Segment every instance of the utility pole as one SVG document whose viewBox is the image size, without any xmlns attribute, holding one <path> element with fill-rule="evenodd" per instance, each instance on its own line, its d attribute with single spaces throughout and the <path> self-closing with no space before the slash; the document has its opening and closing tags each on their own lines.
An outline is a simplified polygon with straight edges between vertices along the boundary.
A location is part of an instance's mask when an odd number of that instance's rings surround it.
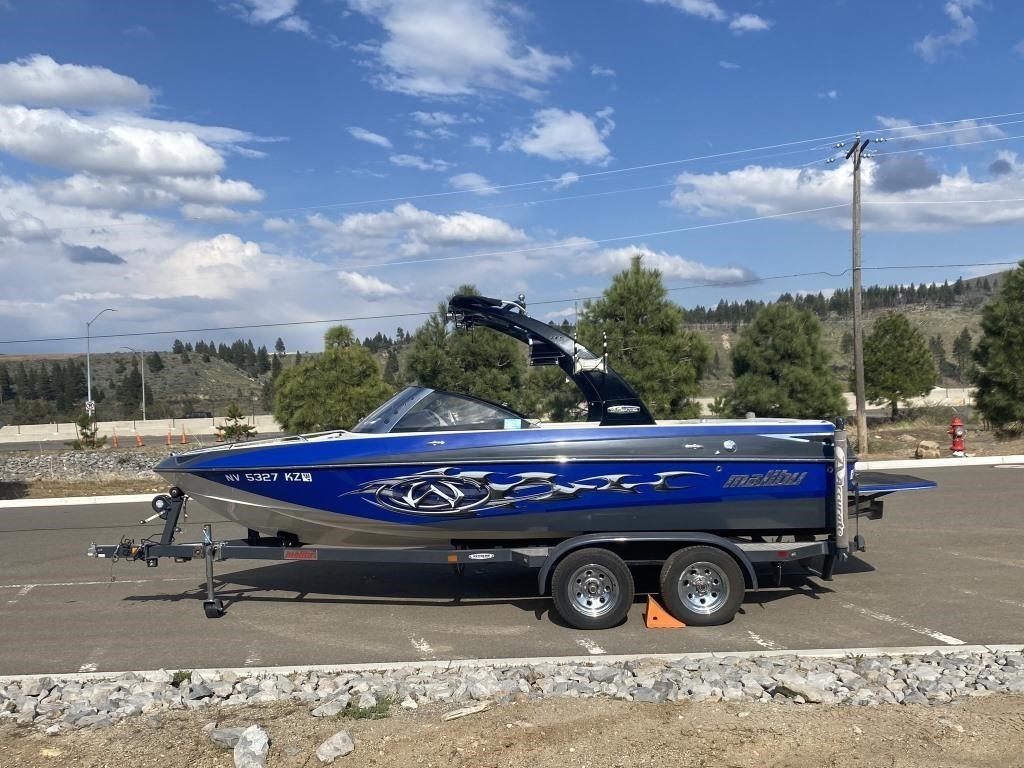
<svg viewBox="0 0 1024 768">
<path fill-rule="evenodd" d="M 857 446 L 858 453 L 864 454 L 868 453 L 869 438 L 866 419 L 866 407 L 863 350 L 861 250 L 861 158 L 874 156 L 865 152 L 867 146 L 873 141 L 877 144 L 889 140 L 885 137 L 862 138 L 858 131 L 845 155 L 845 160 L 853 160 L 852 227 L 852 294 L 853 316 L 854 383 L 856 404 L 855 413 L 858 439 Z M 834 148 L 842 152 L 848 142 L 835 143 Z M 839 159 L 839 155 L 832 155 L 825 163 L 834 163 Z"/>
<path fill-rule="evenodd" d="M 861 161 L 864 151 L 871 140 L 862 138 L 858 132 L 851 148 L 847 151 L 845 158 L 853 160 L 852 235 L 852 286 L 854 361 L 857 439 L 857 450 L 860 455 L 868 453 L 869 438 L 867 429 L 863 349 L 862 304 L 861 248 Z"/>
</svg>

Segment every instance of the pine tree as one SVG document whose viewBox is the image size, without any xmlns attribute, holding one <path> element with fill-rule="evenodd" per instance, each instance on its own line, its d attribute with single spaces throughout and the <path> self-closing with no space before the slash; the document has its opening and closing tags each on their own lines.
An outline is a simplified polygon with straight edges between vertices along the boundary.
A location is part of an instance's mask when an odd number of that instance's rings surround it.
<svg viewBox="0 0 1024 768">
<path fill-rule="evenodd" d="M 955 362 L 958 382 L 963 383 L 969 379 L 972 368 L 972 337 L 968 329 L 965 326 L 954 341 L 952 350 Z"/>
<path fill-rule="evenodd" d="M 699 383 L 706 373 L 713 354 L 711 347 L 696 333 L 685 328 L 683 310 L 669 300 L 659 270 L 644 268 L 641 256 L 635 255 L 627 269 L 613 277 L 612 282 L 599 299 L 585 302 L 578 324 L 579 339 L 596 354 L 600 354 L 607 337 L 610 365 L 634 386 L 653 414 L 659 418 L 686 418 L 699 415 L 700 406 L 693 401 L 699 392 Z"/>
<path fill-rule="evenodd" d="M 178 339 L 174 339 L 172 346 L 172 353 L 176 354 L 180 354 L 185 351 L 185 347 L 182 341 Z"/>
<path fill-rule="evenodd" d="M 936 383 L 936 367 L 926 339 L 903 315 L 890 311 L 876 320 L 871 332 L 864 342 L 865 393 L 868 400 L 890 403 L 892 419 L 898 416 L 898 402 L 912 397 L 926 395 Z"/>
<path fill-rule="evenodd" d="M 406 360 L 406 365 L 411 379 L 424 386 L 468 394 L 517 409 L 523 409 L 526 405 L 523 388 L 526 372 L 526 361 L 516 340 L 487 328 L 459 329 L 452 331 L 447 326 L 447 301 L 415 332 Z M 479 295 L 474 286 L 464 285 L 455 294 Z"/>
<path fill-rule="evenodd" d="M 154 373 L 164 370 L 164 363 L 158 352 L 154 351 L 147 359 L 146 363 L 150 371 Z"/>
<path fill-rule="evenodd" d="M 978 367 L 974 379 L 977 384 L 976 404 L 987 420 L 1002 433 L 1019 434 L 1024 431 L 1024 260 L 1018 268 L 1008 273 L 1002 282 L 998 296 L 985 305 L 982 314 L 982 335 L 974 352 L 974 359 Z"/>
<path fill-rule="evenodd" d="M 829 356 L 823 344 L 821 324 L 811 312 L 798 309 L 790 304 L 773 304 L 761 309 L 752 322 L 743 332 L 732 353 L 735 388 L 726 396 L 728 412 L 737 417 L 749 412 L 762 416 L 801 418 L 833 418 L 846 412 L 838 383 L 832 375 Z"/>
<path fill-rule="evenodd" d="M 256 434 L 256 427 L 245 422 L 245 416 L 237 403 L 232 402 L 229 406 L 224 424 L 215 427 L 216 430 L 223 439 L 230 441 L 244 440 Z"/>
<path fill-rule="evenodd" d="M 377 363 L 368 351 L 355 341 L 351 331 L 343 326 L 336 326 L 325 333 L 325 350 L 323 354 L 290 367 L 282 372 L 275 384 L 274 415 L 287 432 L 294 432 L 350 428 L 384 401 L 393 392 L 383 381 Z"/>
<path fill-rule="evenodd" d="M 286 349 L 285 344 L 282 338 L 278 337 L 274 345 L 275 351 L 279 356 L 285 354 Z"/>
</svg>

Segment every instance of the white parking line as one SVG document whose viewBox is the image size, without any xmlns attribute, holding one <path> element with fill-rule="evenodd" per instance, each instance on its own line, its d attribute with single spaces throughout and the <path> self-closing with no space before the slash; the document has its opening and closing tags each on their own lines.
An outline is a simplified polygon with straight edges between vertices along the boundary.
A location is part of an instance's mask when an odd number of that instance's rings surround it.
<svg viewBox="0 0 1024 768">
<path fill-rule="evenodd" d="M 770 640 L 765 639 L 752 631 L 747 630 L 747 633 L 749 637 L 754 643 L 763 648 L 774 650 L 778 647 L 776 643 Z"/>
<path fill-rule="evenodd" d="M 844 603 L 842 607 L 852 610 L 876 620 L 892 624 L 916 633 L 924 635 L 947 645 L 965 645 L 964 641 L 928 628 L 918 626 L 897 617 L 863 608 L 850 603 Z"/>
<path fill-rule="evenodd" d="M 958 591 L 965 595 L 973 597 L 980 597 L 984 599 L 1024 610 L 1024 602 L 1021 602 L 1008 599 L 992 597 L 986 594 L 970 590 L 959 588 Z"/>
<path fill-rule="evenodd" d="M 410 641 L 415 650 L 424 657 L 426 657 L 434 654 L 434 650 L 424 638 L 409 637 Z"/>
<path fill-rule="evenodd" d="M 19 601 L 16 599 L 25 596 L 33 589 L 38 585 L 28 584 L 21 587 L 21 589 L 17 593 L 15 598 L 7 601 L 8 604 L 15 604 Z"/>
<path fill-rule="evenodd" d="M 603 655 L 607 652 L 595 643 L 587 639 L 580 638 L 575 641 L 576 643 L 587 651 L 590 655 Z"/>
<path fill-rule="evenodd" d="M 193 581 L 201 577 L 173 577 L 175 578 L 153 579 L 123 579 L 115 578 L 114 580 L 108 579 L 97 581 L 80 581 L 45 583 L 27 584 L 6 584 L 0 585 L 0 589 L 22 589 L 27 587 L 31 589 L 39 587 L 64 587 L 81 586 L 102 585 L 114 583 L 120 583 L 137 584 L 153 582 L 162 582 Z"/>
<path fill-rule="evenodd" d="M 949 554 L 955 557 L 963 557 L 969 559 L 985 562 L 989 562 L 1010 567 L 1024 568 L 1024 561 L 986 556 L 965 554 L 957 551 L 948 551 Z"/>
</svg>

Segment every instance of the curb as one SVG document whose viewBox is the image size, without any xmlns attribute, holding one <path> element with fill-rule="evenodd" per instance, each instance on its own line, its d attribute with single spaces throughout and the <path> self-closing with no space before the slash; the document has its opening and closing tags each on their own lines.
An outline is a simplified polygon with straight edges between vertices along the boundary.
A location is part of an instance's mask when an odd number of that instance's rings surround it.
<svg viewBox="0 0 1024 768">
<path fill-rule="evenodd" d="M 0 509 L 57 506 L 86 505 L 149 502 L 157 493 L 146 494 L 69 497 L 0 500 Z"/>
<path fill-rule="evenodd" d="M 887 470 L 925 468 L 955 468 L 967 466 L 983 466 L 1024 465 L 1024 455 L 1009 455 L 1010 456 L 974 457 L 933 459 L 909 459 L 866 461 L 857 461 L 856 470 Z"/>
<path fill-rule="evenodd" d="M 333 674 L 367 672 L 386 672 L 400 669 L 443 670 L 529 666 L 544 664 L 567 665 L 571 664 L 604 665 L 640 660 L 671 662 L 683 660 L 769 658 L 791 656 L 799 658 L 838 658 L 886 656 L 925 656 L 937 652 L 942 655 L 952 655 L 1018 652 L 1024 651 L 1024 643 L 1014 644 L 990 644 L 986 645 L 881 647 L 793 650 L 722 651 L 666 654 L 635 654 L 436 660 L 430 661 L 383 662 L 331 665 L 295 665 L 264 667 L 234 667 L 195 669 L 190 671 L 213 675 L 233 672 L 241 677 L 285 675 L 299 673 Z M 70 682 L 81 682 L 115 679 L 125 674 L 136 674 L 145 678 L 167 670 L 128 670 L 122 671 L 75 673 L 46 673 L 0 676 L 0 684 L 4 684 L 47 677 Z"/>
</svg>

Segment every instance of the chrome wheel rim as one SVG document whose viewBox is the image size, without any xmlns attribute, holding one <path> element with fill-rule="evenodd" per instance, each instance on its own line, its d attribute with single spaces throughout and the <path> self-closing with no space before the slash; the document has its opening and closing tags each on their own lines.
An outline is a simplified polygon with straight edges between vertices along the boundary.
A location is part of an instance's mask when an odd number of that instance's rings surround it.
<svg viewBox="0 0 1024 768">
<path fill-rule="evenodd" d="M 729 595 L 729 584 L 728 579 L 719 566 L 709 562 L 704 561 L 691 564 L 682 574 L 677 585 L 678 595 L 685 606 L 695 613 L 708 615 L 717 611 L 727 602 Z"/>
<path fill-rule="evenodd" d="M 587 564 L 576 569 L 569 578 L 567 586 L 573 607 L 579 613 L 588 617 L 600 617 L 613 610 L 619 601 L 620 591 L 618 582 L 612 573 L 603 567 L 595 564 Z"/>
</svg>

